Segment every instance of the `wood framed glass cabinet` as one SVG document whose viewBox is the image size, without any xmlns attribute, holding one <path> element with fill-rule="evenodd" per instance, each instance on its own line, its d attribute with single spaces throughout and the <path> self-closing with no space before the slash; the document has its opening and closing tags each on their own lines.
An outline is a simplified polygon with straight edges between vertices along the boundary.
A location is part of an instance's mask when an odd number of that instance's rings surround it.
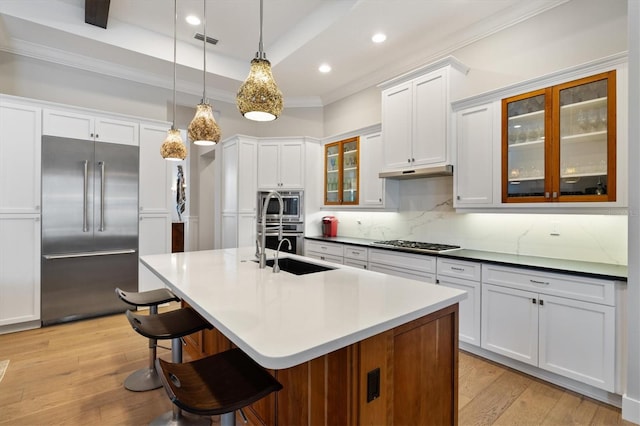
<svg viewBox="0 0 640 426">
<path fill-rule="evenodd" d="M 324 190 L 324 205 L 359 205 L 359 138 L 355 137 L 325 145 Z"/>
<path fill-rule="evenodd" d="M 616 200 L 616 71 L 611 71 L 504 99 L 502 103 L 502 199 L 503 203 L 544 202 L 610 202 Z"/>
</svg>

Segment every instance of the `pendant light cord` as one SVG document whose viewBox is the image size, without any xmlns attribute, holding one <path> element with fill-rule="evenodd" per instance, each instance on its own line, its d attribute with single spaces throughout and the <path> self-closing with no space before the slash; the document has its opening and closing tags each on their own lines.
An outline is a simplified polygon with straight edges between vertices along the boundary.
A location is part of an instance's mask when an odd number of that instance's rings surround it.
<svg viewBox="0 0 640 426">
<path fill-rule="evenodd" d="M 173 110 L 172 125 L 172 129 L 175 129 L 176 107 L 176 48 L 177 42 L 176 44 L 177 34 L 177 0 L 174 0 L 174 35 L 173 54 L 174 58 L 173 87 Z"/>
<path fill-rule="evenodd" d="M 265 59 L 265 56 L 263 52 L 263 0 L 260 0 L 260 28 L 259 47 L 259 51 L 257 55 L 259 59 Z"/>
<path fill-rule="evenodd" d="M 206 22 L 207 18 L 206 7 L 206 0 L 203 0 L 204 12 L 203 10 L 204 15 L 203 20 L 203 64 L 204 62 L 203 71 L 203 96 L 202 103 L 205 103 L 207 99 L 206 96 L 206 45 L 207 41 Z"/>
</svg>

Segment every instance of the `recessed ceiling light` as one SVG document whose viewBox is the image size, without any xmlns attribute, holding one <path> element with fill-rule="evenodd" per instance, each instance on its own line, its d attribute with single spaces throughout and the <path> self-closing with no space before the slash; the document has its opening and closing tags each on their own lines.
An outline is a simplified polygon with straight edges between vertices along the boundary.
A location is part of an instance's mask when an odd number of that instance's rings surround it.
<svg viewBox="0 0 640 426">
<path fill-rule="evenodd" d="M 194 15 L 188 15 L 185 19 L 188 24 L 195 26 L 200 25 L 201 21 L 199 17 Z"/>
<path fill-rule="evenodd" d="M 374 43 L 381 43 L 385 41 L 386 39 L 386 35 L 382 33 L 377 33 L 373 35 L 371 39 Z"/>
<path fill-rule="evenodd" d="M 318 69 L 321 73 L 327 73 L 331 71 L 331 66 L 327 64 L 321 64 Z"/>
</svg>

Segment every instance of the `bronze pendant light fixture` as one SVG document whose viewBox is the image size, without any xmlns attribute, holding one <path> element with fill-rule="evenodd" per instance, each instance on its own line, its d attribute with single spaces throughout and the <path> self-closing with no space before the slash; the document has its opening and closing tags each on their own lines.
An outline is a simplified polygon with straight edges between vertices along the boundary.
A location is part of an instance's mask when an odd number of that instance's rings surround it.
<svg viewBox="0 0 640 426">
<path fill-rule="evenodd" d="M 176 32 L 177 22 L 177 0 L 174 0 L 174 39 L 173 52 L 174 56 L 173 91 L 173 110 L 172 125 L 168 132 L 167 137 L 163 143 L 160 150 L 161 155 L 164 159 L 172 161 L 179 161 L 184 160 L 187 156 L 187 150 L 180 135 L 180 131 L 175 128 L 176 110 L 176 44 L 177 36 Z"/>
<path fill-rule="evenodd" d="M 221 132 L 219 127 L 214 118 L 211 105 L 208 103 L 206 95 L 206 46 L 207 42 L 206 23 L 206 0 L 203 0 L 204 17 L 203 18 L 203 95 L 201 103 L 197 105 L 195 115 L 188 127 L 188 137 L 195 145 L 210 146 L 216 144 L 221 139 Z"/>
<path fill-rule="evenodd" d="M 236 101 L 239 110 L 245 118 L 257 121 L 271 121 L 276 119 L 281 114 L 283 107 L 283 97 L 272 75 L 270 62 L 266 59 L 266 55 L 263 51 L 262 29 L 263 25 L 263 0 L 260 0 L 260 32 L 259 49 L 255 57 L 251 62 L 251 67 L 248 77 L 238 90 Z"/>
</svg>

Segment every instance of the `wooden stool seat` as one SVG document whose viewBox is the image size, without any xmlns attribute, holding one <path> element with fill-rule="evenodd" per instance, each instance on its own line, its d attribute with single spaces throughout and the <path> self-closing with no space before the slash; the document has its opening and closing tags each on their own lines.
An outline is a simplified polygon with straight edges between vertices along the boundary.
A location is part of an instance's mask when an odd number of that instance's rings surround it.
<svg viewBox="0 0 640 426">
<path fill-rule="evenodd" d="M 158 359 L 155 364 L 168 396 L 175 405 L 190 413 L 207 416 L 231 413 L 263 398 L 272 392 L 282 390 L 282 385 L 265 370 L 238 348 L 234 348 L 220 353 L 187 363 L 177 364 Z"/>
<path fill-rule="evenodd" d="M 153 338 L 148 338 L 149 356 L 148 367 L 137 370 L 130 374 L 124 381 L 124 387 L 129 390 L 139 392 L 152 390 L 160 388 L 162 384 L 159 377 L 156 372 L 155 361 L 157 353 L 157 340 Z M 149 313 L 153 315 L 158 313 L 158 305 L 174 301 L 179 301 L 179 298 L 166 288 L 140 292 L 126 292 L 117 287 L 115 290 L 117 296 L 126 303 L 138 307 L 149 307 Z"/>
<path fill-rule="evenodd" d="M 213 327 L 191 308 L 187 307 L 154 315 L 141 315 L 128 310 L 126 315 L 133 329 L 143 336 L 159 340 L 180 338 L 204 329 L 210 329 Z"/>
<path fill-rule="evenodd" d="M 140 292 L 126 292 L 116 287 L 116 293 L 120 299 L 129 304 L 137 307 L 146 306 L 156 306 L 174 301 L 181 301 L 178 297 L 166 288 L 152 290 Z"/>
</svg>

